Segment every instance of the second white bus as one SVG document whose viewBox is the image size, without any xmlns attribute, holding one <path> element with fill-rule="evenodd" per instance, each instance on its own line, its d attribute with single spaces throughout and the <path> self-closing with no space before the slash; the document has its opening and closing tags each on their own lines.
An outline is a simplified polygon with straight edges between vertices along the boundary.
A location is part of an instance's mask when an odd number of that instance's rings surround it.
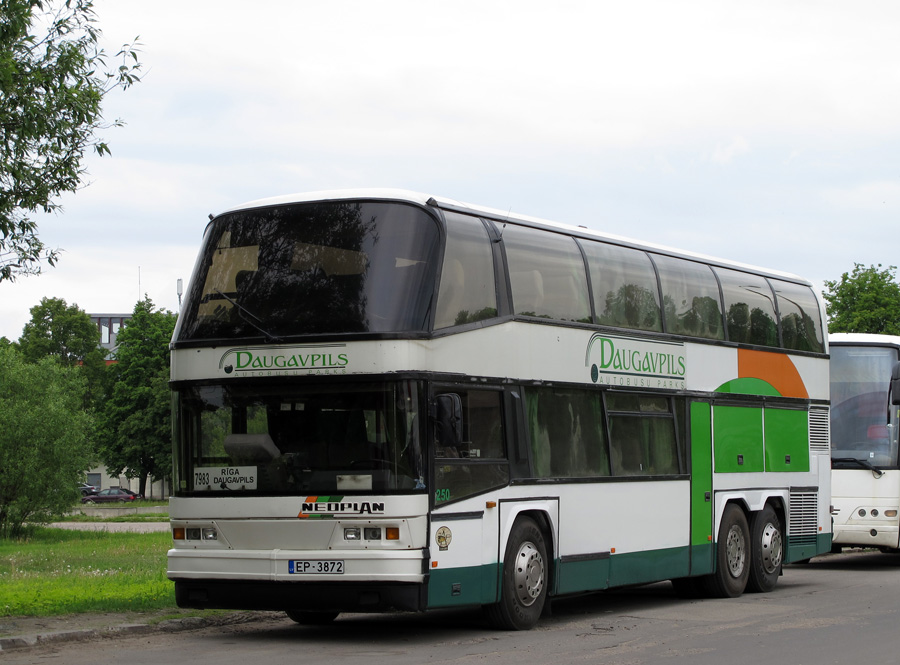
<svg viewBox="0 0 900 665">
<path fill-rule="evenodd" d="M 831 371 L 832 509 L 834 521 L 833 549 L 838 552 L 844 547 L 869 547 L 891 550 L 900 548 L 900 464 L 898 460 L 898 408 L 889 403 L 892 372 L 900 360 L 900 336 L 866 334 L 834 333 L 830 335 Z"/>
</svg>

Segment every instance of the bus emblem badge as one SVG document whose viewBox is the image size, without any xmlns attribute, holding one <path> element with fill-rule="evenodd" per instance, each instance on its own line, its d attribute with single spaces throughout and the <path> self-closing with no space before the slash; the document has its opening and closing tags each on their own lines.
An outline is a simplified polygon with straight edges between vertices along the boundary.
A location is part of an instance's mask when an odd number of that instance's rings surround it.
<svg viewBox="0 0 900 665">
<path fill-rule="evenodd" d="M 442 526 L 436 531 L 435 538 L 436 541 L 439 546 L 440 551 L 446 551 L 452 539 L 452 532 L 448 527 Z"/>
</svg>

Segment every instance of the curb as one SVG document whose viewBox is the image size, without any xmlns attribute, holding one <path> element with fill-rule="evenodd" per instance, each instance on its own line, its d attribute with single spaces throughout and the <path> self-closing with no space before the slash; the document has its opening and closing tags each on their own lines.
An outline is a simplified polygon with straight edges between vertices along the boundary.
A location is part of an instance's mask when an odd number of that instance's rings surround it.
<svg viewBox="0 0 900 665">
<path fill-rule="evenodd" d="M 156 624 L 143 623 L 131 624 L 123 624 L 107 627 L 58 631 L 9 637 L 0 637 L 0 654 L 29 648 L 103 639 L 129 637 L 161 632 L 177 632 L 200 629 L 213 626 L 241 624 L 271 618 L 274 613 L 266 612 L 236 612 L 232 614 L 207 618 L 203 617 L 187 617 L 162 621 Z"/>
<path fill-rule="evenodd" d="M 93 640 L 105 637 L 113 637 L 139 635 L 151 632 L 155 632 L 156 628 L 148 624 L 128 624 L 99 629 L 86 629 L 52 632 L 40 634 L 0 638 L 0 653 L 32 647 L 54 645 L 64 643 Z"/>
</svg>

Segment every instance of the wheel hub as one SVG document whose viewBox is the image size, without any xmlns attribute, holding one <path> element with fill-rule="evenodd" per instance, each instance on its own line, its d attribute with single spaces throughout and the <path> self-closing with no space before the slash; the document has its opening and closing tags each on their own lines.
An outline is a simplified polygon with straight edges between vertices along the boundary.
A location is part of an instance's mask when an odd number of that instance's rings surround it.
<svg viewBox="0 0 900 665">
<path fill-rule="evenodd" d="M 521 544 L 516 557 L 514 576 L 517 597 L 523 606 L 531 606 L 541 594 L 544 582 L 544 564 L 541 554 L 531 541 Z"/>
<path fill-rule="evenodd" d="M 761 550 L 762 556 L 762 565 L 767 574 L 771 574 L 777 571 L 782 562 L 783 552 L 783 548 L 782 537 L 779 529 L 770 522 L 765 525 L 762 534 Z"/>
<path fill-rule="evenodd" d="M 729 530 L 726 540 L 726 557 L 730 574 L 737 579 L 742 575 L 746 560 L 746 542 L 740 529 L 737 525 L 733 525 Z"/>
</svg>

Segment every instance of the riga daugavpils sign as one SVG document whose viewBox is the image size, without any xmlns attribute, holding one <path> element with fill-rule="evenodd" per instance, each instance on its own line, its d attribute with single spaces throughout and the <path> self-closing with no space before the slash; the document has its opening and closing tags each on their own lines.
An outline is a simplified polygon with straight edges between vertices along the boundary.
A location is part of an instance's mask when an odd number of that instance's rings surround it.
<svg viewBox="0 0 900 665">
<path fill-rule="evenodd" d="M 654 341 L 639 338 L 623 337 L 595 333 L 588 342 L 585 359 L 585 365 L 589 370 L 592 383 L 605 385 L 656 388 L 685 389 L 686 359 L 683 343 Z"/>
<path fill-rule="evenodd" d="M 227 375 L 236 376 L 320 375 L 346 374 L 350 363 L 349 355 L 344 344 L 324 344 L 318 345 L 283 347 L 246 347 L 238 349 L 231 349 L 223 354 L 219 362 L 219 369 Z"/>
</svg>

